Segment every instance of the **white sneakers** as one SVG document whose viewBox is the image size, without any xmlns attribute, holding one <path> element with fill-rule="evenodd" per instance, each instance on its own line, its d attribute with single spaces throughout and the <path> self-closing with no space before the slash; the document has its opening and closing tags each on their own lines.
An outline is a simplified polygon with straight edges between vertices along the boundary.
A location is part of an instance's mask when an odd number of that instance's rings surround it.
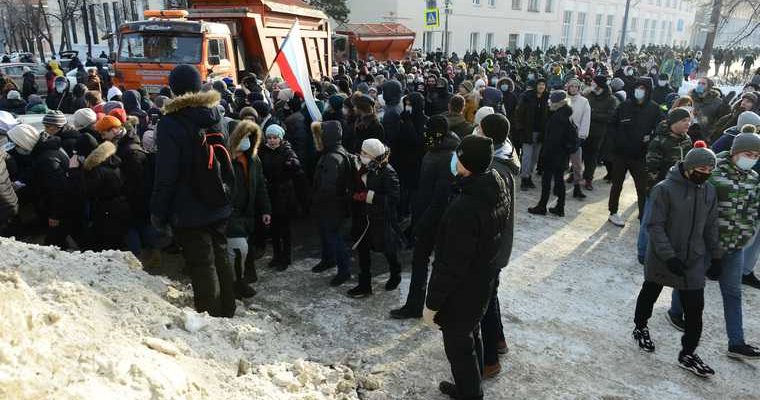
<svg viewBox="0 0 760 400">
<path fill-rule="evenodd" d="M 625 219 L 621 216 L 619 214 L 615 213 L 616 214 L 611 214 L 608 219 L 609 222 L 616 226 L 620 227 L 624 227 L 625 225 Z"/>
</svg>

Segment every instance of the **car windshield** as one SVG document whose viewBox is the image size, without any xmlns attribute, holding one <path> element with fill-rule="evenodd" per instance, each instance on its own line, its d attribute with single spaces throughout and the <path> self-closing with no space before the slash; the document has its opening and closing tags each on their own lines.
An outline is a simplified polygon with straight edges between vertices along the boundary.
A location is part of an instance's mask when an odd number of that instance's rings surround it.
<svg viewBox="0 0 760 400">
<path fill-rule="evenodd" d="M 192 64 L 201 63 L 201 35 L 183 35 L 179 36 L 151 33 L 134 32 L 121 35 L 119 58 L 119 62 L 149 63 Z"/>
</svg>

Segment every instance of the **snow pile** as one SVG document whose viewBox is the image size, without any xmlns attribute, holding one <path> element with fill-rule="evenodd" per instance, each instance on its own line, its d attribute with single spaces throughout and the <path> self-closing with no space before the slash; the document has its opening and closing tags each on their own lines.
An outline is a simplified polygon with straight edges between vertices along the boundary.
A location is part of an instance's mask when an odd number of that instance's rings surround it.
<svg viewBox="0 0 760 400">
<path fill-rule="evenodd" d="M 358 380 L 352 369 L 340 364 L 326 365 L 304 360 L 308 356 L 292 333 L 279 324 L 276 312 L 257 307 L 247 309 L 241 305 L 236 319 L 218 319 L 198 314 L 186 307 L 191 298 L 186 287 L 171 281 L 146 274 L 131 254 L 118 252 L 92 253 L 65 253 L 52 248 L 29 245 L 2 238 L 0 244 L 3 258 L 0 265 L 0 399 L 191 399 L 214 398 L 237 399 L 356 399 Z"/>
</svg>

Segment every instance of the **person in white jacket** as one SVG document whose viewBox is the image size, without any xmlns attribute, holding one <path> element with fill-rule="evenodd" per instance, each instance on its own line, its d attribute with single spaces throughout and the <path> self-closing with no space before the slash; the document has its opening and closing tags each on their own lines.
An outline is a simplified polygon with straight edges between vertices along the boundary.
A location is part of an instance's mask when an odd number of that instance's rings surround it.
<svg viewBox="0 0 760 400">
<path fill-rule="evenodd" d="M 570 105 L 573 110 L 571 118 L 578 130 L 578 136 L 581 143 L 586 140 L 589 134 L 591 113 L 590 105 L 587 99 L 581 94 L 581 82 L 576 78 L 570 78 L 566 84 L 566 89 L 568 93 L 570 101 Z M 567 181 L 574 184 L 573 198 L 584 199 L 586 196 L 581 189 L 583 167 L 582 156 L 582 146 L 579 146 L 577 151 L 570 156 L 570 160 L 572 168 L 572 175 Z"/>
</svg>

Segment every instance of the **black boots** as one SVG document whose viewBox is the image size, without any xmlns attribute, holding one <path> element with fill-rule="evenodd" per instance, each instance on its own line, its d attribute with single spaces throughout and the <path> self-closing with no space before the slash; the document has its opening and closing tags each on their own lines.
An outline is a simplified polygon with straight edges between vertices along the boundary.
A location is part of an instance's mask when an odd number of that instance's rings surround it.
<svg viewBox="0 0 760 400">
<path fill-rule="evenodd" d="M 313 267 L 312 267 L 311 271 L 314 273 L 320 273 L 336 267 L 336 262 L 331 260 L 321 260 L 318 264 Z"/>
<path fill-rule="evenodd" d="M 530 214 L 537 215 L 546 215 L 547 211 L 546 207 L 541 205 L 537 205 L 537 206 L 529 208 L 528 211 Z"/>
<path fill-rule="evenodd" d="M 553 207 L 548 210 L 550 213 L 555 215 L 559 217 L 563 217 L 565 216 L 564 211 L 564 207 L 558 205 L 554 207 Z"/>
<path fill-rule="evenodd" d="M 581 187 L 580 184 L 575 184 L 574 186 L 573 197 L 578 199 L 581 200 L 585 199 L 587 197 L 583 192 Z"/>
<path fill-rule="evenodd" d="M 248 284 L 254 282 L 258 279 L 257 277 L 254 263 L 246 260 L 245 264 L 245 275 L 243 275 L 243 262 L 241 253 L 236 250 L 235 253 L 235 258 L 233 267 L 235 272 L 235 298 L 248 298 L 253 297 L 256 293 L 255 289 Z"/>
<path fill-rule="evenodd" d="M 531 178 L 530 177 L 528 178 L 522 178 L 521 183 L 521 190 L 525 191 L 536 187 Z"/>
<path fill-rule="evenodd" d="M 386 282 L 385 286 L 385 290 L 387 291 L 391 291 L 396 289 L 400 283 L 401 282 L 401 278 L 400 274 L 391 274 L 390 279 Z"/>
</svg>

